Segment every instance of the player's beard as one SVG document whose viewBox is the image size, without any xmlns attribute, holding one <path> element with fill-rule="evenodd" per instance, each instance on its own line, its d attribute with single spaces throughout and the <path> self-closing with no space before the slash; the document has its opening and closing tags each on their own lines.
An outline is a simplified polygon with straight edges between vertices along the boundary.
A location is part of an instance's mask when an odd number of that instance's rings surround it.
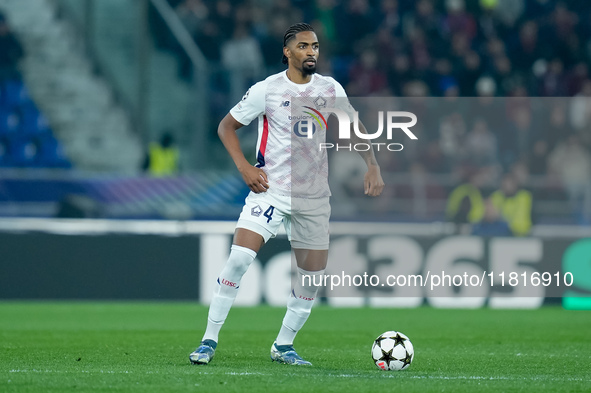
<svg viewBox="0 0 591 393">
<path fill-rule="evenodd" d="M 304 60 L 304 62 L 302 65 L 302 74 L 305 75 L 305 76 L 314 74 L 316 71 L 316 62 L 311 66 L 306 65 Z"/>
<path fill-rule="evenodd" d="M 308 67 L 304 66 L 303 69 L 303 74 L 306 75 L 311 75 L 315 73 L 316 71 L 316 67 L 315 65 L 312 67 Z"/>
</svg>

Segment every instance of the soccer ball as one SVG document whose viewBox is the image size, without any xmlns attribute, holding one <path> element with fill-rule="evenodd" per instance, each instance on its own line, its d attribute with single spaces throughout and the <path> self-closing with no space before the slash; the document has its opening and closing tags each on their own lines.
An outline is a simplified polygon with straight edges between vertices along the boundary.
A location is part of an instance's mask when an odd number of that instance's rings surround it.
<svg viewBox="0 0 591 393">
<path fill-rule="evenodd" d="M 384 371 L 404 370 L 408 368 L 412 362 L 414 357 L 414 351 L 412 343 L 407 336 L 399 332 L 393 331 L 387 331 L 376 338 L 372 346 L 371 352 L 373 361 L 378 368 Z"/>
</svg>

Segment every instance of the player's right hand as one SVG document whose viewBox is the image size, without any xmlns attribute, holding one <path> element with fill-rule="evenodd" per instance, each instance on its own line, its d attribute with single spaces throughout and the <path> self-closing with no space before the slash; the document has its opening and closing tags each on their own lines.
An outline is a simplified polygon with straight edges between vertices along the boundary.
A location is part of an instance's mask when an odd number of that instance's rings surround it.
<svg viewBox="0 0 591 393">
<path fill-rule="evenodd" d="M 267 176 L 263 169 L 252 166 L 248 166 L 241 172 L 243 179 L 252 192 L 256 193 L 260 193 L 265 192 L 269 189 L 268 180 Z"/>
</svg>

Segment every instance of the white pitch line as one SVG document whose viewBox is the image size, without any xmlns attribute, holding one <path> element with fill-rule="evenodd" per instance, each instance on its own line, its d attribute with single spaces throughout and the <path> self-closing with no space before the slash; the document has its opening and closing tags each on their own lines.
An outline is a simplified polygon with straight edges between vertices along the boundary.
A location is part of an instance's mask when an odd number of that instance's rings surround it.
<svg viewBox="0 0 591 393">
<path fill-rule="evenodd" d="M 369 375 L 347 374 L 329 374 L 327 376 L 343 378 L 362 378 L 366 377 L 389 378 L 427 379 L 454 380 L 505 380 L 514 381 L 521 380 L 544 381 L 542 380 L 551 381 L 567 381 L 571 382 L 575 381 L 582 382 L 591 382 L 591 379 L 575 378 L 563 378 L 557 379 L 545 377 L 498 377 L 476 376 L 439 376 L 417 375 L 411 375 L 406 371 L 389 373 L 381 375 Z"/>
<path fill-rule="evenodd" d="M 374 374 L 333 374 L 331 373 L 323 375 L 318 373 L 319 378 L 323 376 L 341 378 L 398 378 L 419 379 L 442 380 L 475 380 L 498 381 L 557 381 L 580 382 L 591 382 L 591 379 L 577 378 L 570 377 L 566 378 L 552 378 L 540 376 L 527 377 L 485 376 L 444 376 L 412 375 L 407 371 L 386 373 L 378 371 Z M 139 373 L 127 371 L 99 370 L 85 370 L 73 371 L 44 369 L 46 370 L 34 369 L 12 369 L 7 372 L 9 373 L 65 373 L 74 374 L 78 373 L 83 374 L 97 373 L 104 374 L 136 374 L 140 375 L 153 374 L 159 374 L 161 373 L 149 371 Z M 214 372 L 200 371 L 193 373 L 194 372 L 183 373 L 187 375 L 218 375 L 241 376 L 271 376 L 276 375 L 271 373 L 253 372 L 222 372 L 224 373 Z M 288 373 L 289 375 L 296 376 L 301 374 Z"/>
<path fill-rule="evenodd" d="M 162 374 L 158 372 L 148 371 L 138 373 L 131 371 L 96 370 L 84 370 L 70 371 L 66 370 L 34 369 L 13 369 L 8 371 L 8 373 L 51 373 L 62 374 L 66 373 L 71 374 L 88 374 L 92 373 L 103 374 L 136 374 L 140 375 L 157 374 Z M 223 373 L 207 372 L 199 372 L 195 373 L 191 372 L 188 372 L 183 374 L 218 375 L 223 374 L 223 375 L 246 376 L 250 375 L 265 376 L 271 376 L 272 374 L 263 373 L 255 372 L 227 372 Z"/>
</svg>

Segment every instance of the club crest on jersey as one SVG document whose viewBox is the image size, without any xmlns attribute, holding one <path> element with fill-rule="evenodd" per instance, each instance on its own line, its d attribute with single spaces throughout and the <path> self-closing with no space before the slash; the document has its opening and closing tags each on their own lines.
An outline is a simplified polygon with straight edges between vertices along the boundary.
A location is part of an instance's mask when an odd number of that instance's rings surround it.
<svg viewBox="0 0 591 393">
<path fill-rule="evenodd" d="M 326 108 L 327 102 L 323 97 L 319 97 L 314 100 L 314 103 L 317 109 Z"/>
<path fill-rule="evenodd" d="M 251 215 L 257 217 L 259 217 L 262 213 L 262 208 L 258 205 L 257 205 L 251 209 Z"/>
</svg>

